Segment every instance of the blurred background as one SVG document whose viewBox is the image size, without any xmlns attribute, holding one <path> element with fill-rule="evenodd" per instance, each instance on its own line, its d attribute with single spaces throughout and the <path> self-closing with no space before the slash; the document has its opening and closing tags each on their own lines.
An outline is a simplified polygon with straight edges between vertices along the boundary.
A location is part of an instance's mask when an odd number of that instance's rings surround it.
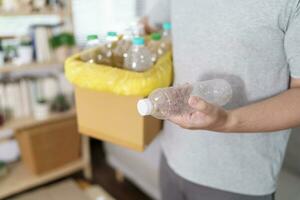
<svg viewBox="0 0 300 200">
<path fill-rule="evenodd" d="M 161 153 L 158 136 L 144 153 L 138 153 L 118 146 L 92 139 L 86 136 L 80 136 L 77 131 L 74 92 L 73 86 L 64 78 L 64 62 L 67 57 L 80 51 L 84 47 L 87 35 L 94 34 L 105 36 L 108 31 L 114 31 L 121 34 L 126 28 L 137 23 L 140 18 L 148 13 L 157 0 L 29 0 L 0 0 L 0 199 L 10 199 L 19 200 L 40 199 L 47 200 L 66 199 L 81 200 L 90 199 L 99 200 L 122 199 L 134 200 L 160 199 L 158 177 L 159 160 Z M 288 148 L 286 158 L 279 182 L 279 189 L 276 195 L 279 200 L 300 200 L 300 130 L 295 129 L 293 133 Z"/>
</svg>

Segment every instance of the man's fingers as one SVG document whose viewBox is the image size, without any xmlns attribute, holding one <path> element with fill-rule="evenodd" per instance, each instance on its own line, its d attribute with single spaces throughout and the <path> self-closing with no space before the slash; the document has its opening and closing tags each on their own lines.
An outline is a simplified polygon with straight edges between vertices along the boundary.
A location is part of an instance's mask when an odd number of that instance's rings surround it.
<svg viewBox="0 0 300 200">
<path fill-rule="evenodd" d="M 171 121 L 177 124 L 184 122 L 183 121 L 183 120 L 182 116 L 181 116 L 175 115 L 177 116 L 172 116 L 168 119 Z"/>
<path fill-rule="evenodd" d="M 182 127 L 182 128 L 191 129 L 197 125 L 198 128 L 201 128 L 201 124 L 204 125 L 205 121 L 205 117 L 206 115 L 204 113 L 197 111 L 192 113 L 187 114 L 174 116 L 169 119 L 172 122 Z"/>
<path fill-rule="evenodd" d="M 191 96 L 189 99 L 189 105 L 193 108 L 203 113 L 208 114 L 212 111 L 213 107 L 212 105 L 206 102 L 200 98 L 195 96 Z"/>
</svg>

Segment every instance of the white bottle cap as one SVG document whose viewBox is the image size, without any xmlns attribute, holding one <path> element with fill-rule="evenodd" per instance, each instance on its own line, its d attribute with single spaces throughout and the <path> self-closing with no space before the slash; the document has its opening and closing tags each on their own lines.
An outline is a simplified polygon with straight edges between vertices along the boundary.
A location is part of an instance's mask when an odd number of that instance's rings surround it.
<svg viewBox="0 0 300 200">
<path fill-rule="evenodd" d="M 148 99 L 141 99 L 143 100 L 139 100 L 137 104 L 137 108 L 140 115 L 143 116 L 151 115 L 151 114 L 153 110 L 153 106 L 152 102 Z"/>
</svg>

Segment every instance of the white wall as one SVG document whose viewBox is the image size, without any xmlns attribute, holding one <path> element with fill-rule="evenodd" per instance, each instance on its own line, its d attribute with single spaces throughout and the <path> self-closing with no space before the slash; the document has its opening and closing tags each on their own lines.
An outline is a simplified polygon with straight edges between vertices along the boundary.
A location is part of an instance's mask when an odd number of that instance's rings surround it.
<svg viewBox="0 0 300 200">
<path fill-rule="evenodd" d="M 145 15 L 153 6 L 159 0 L 87 0 L 73 0 L 73 13 L 74 21 L 75 33 L 77 40 L 80 44 L 84 43 L 85 37 L 89 34 L 99 34 L 104 35 L 108 31 L 115 31 L 120 32 L 126 28 L 127 28 L 130 23 L 136 20 L 140 17 Z"/>
<path fill-rule="evenodd" d="M 119 32 L 126 28 L 131 22 L 137 19 L 136 5 L 137 0 L 82 0 L 73 0 L 73 12 L 75 32 L 76 37 L 79 43 L 83 42 L 88 34 L 104 34 L 108 31 L 115 31 Z"/>
<path fill-rule="evenodd" d="M 144 13 L 148 13 L 156 3 L 159 3 L 159 0 L 142 0 L 140 1 L 145 1 L 145 6 Z"/>
<path fill-rule="evenodd" d="M 73 13 L 75 29 L 75 33 L 78 41 L 82 42 L 86 35 L 93 33 L 99 34 L 103 34 L 108 31 L 113 30 L 120 32 L 132 22 L 149 11 L 151 8 L 158 0 L 73 0 Z M 19 36 L 28 34 L 29 28 L 32 24 L 56 24 L 60 21 L 59 17 L 50 15 L 48 16 L 31 16 L 9 17 L 0 17 L 0 36 L 20 35 Z"/>
</svg>

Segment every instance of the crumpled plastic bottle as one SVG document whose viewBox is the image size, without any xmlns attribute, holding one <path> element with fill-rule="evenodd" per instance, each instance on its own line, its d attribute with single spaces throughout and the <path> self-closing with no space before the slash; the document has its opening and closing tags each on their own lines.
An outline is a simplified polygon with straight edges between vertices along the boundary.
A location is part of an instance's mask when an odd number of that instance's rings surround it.
<svg viewBox="0 0 300 200">
<path fill-rule="evenodd" d="M 221 106 L 225 105 L 231 100 L 232 96 L 232 89 L 230 84 L 226 81 L 222 79 L 212 79 L 214 80 L 203 81 L 192 84 L 185 84 L 180 86 L 158 89 L 151 93 L 147 99 L 143 99 L 139 101 L 137 105 L 138 111 L 142 116 L 152 115 L 156 118 L 161 119 L 167 119 L 172 116 L 176 116 L 186 114 L 196 111 L 189 106 L 188 101 L 191 95 L 198 96 L 209 103 Z"/>
</svg>

